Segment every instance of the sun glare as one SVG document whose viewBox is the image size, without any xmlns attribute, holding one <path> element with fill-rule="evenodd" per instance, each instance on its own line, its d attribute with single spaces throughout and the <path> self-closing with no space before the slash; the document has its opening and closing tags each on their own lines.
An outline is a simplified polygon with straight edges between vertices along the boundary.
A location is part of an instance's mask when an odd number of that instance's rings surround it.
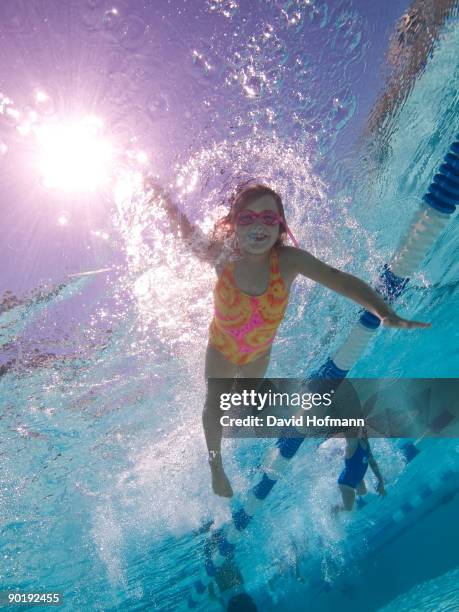
<svg viewBox="0 0 459 612">
<path fill-rule="evenodd" d="M 101 136 L 102 123 L 97 117 L 87 117 L 81 121 L 73 123 L 53 123 L 36 126 L 35 131 L 39 145 L 39 167 L 44 187 L 68 191 L 92 191 L 102 186 L 109 177 L 113 153 L 111 144 Z"/>
</svg>

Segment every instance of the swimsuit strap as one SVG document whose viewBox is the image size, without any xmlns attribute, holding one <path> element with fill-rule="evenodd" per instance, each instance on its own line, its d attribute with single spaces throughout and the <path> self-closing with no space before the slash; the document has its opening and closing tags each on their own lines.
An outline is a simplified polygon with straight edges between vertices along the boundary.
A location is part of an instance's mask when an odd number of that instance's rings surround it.
<svg viewBox="0 0 459 612">
<path fill-rule="evenodd" d="M 277 251 L 277 249 L 273 248 L 272 248 L 270 256 L 270 282 L 271 284 L 273 274 L 274 275 L 278 275 L 279 273 L 279 259 Z"/>
</svg>

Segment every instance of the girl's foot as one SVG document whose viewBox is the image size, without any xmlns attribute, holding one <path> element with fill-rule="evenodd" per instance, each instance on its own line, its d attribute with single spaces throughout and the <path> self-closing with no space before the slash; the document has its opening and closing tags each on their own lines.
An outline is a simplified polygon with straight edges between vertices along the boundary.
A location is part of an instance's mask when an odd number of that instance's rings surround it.
<svg viewBox="0 0 459 612">
<path fill-rule="evenodd" d="M 222 463 L 221 454 L 215 451 L 211 451 L 209 454 L 209 463 L 211 470 L 212 482 L 212 486 L 214 493 L 220 496 L 229 498 L 233 496 L 233 491 L 230 483 L 224 471 Z"/>
</svg>

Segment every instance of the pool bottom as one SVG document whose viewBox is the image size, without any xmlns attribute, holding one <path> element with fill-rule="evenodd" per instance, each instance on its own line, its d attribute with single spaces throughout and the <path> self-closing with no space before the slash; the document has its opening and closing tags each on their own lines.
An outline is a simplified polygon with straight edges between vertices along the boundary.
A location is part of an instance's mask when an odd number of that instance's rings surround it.
<svg viewBox="0 0 459 612">
<path fill-rule="evenodd" d="M 459 567 L 459 531 L 456 527 L 459 514 L 459 478 L 457 474 L 446 482 L 435 492 L 426 507 L 422 508 L 412 517 L 400 524 L 400 531 L 394 530 L 389 534 L 386 542 L 374 542 L 375 549 L 371 550 L 372 542 L 369 542 L 370 550 L 357 563 L 353 563 L 344 573 L 331 584 L 324 582 L 317 584 L 312 581 L 306 586 L 292 586 L 287 598 L 281 598 L 275 603 L 265 595 L 256 598 L 258 609 L 264 611 L 295 612 L 301 609 L 306 609 L 310 612 L 331 612 L 336 610 L 358 612 L 375 612 L 419 584 L 436 578 L 454 570 Z"/>
</svg>

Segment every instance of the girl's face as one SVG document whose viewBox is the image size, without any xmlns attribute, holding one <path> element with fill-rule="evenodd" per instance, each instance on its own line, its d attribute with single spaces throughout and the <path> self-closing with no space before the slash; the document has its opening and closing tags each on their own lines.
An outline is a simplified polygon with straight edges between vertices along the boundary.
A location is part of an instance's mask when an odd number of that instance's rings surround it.
<svg viewBox="0 0 459 612">
<path fill-rule="evenodd" d="M 270 250 L 277 240 L 281 229 L 279 223 L 272 225 L 265 225 L 260 218 L 256 218 L 252 224 L 248 225 L 241 225 L 235 221 L 235 232 L 238 245 L 240 250 L 252 254 L 262 254 Z M 279 215 L 279 210 L 276 202 L 271 195 L 266 194 L 253 201 L 241 210 L 251 210 L 258 213 L 267 210 Z"/>
</svg>

